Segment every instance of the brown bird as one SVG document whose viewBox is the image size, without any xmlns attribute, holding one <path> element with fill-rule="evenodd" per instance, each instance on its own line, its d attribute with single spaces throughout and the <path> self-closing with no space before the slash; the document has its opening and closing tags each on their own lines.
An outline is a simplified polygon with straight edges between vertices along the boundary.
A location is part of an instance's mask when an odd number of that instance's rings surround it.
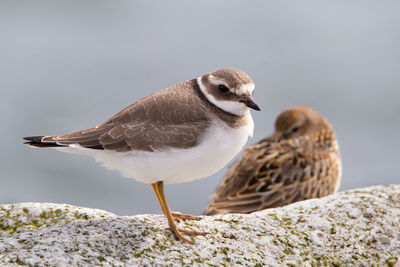
<svg viewBox="0 0 400 267">
<path fill-rule="evenodd" d="M 230 165 L 227 172 L 212 195 L 212 199 L 203 213 L 209 215 L 232 213 L 249 213 L 269 208 L 277 207 L 307 199 L 321 197 L 334 193 L 338 190 L 341 178 L 341 161 L 337 142 L 334 131 L 328 121 L 311 108 L 302 106 L 298 106 L 283 111 L 277 118 L 275 122 L 275 130 L 273 134 L 255 144 L 245 148 L 243 156 Z"/>
</svg>

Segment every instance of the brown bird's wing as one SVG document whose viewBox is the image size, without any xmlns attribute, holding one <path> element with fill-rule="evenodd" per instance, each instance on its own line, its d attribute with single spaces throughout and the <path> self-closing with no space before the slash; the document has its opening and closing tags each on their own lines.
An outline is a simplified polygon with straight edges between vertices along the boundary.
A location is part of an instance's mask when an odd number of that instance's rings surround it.
<svg viewBox="0 0 400 267">
<path fill-rule="evenodd" d="M 40 147 L 77 145 L 87 148 L 112 150 L 123 152 L 132 150 L 151 151 L 160 150 L 168 148 L 189 148 L 195 146 L 199 141 L 209 125 L 209 119 L 206 115 L 205 106 L 201 105 L 201 101 L 195 92 L 192 85 L 193 81 L 187 81 L 148 96 L 126 108 L 104 123 L 87 129 L 72 133 L 53 136 L 35 137 L 29 137 L 25 138 L 28 145 Z"/>
<path fill-rule="evenodd" d="M 336 177 L 338 172 L 337 162 L 333 162 L 337 156 L 336 151 L 323 149 L 324 153 L 314 146 L 315 141 L 305 137 L 293 140 L 275 141 L 268 138 L 245 149 L 244 155 L 230 166 L 226 174 L 212 196 L 211 200 L 204 213 L 208 215 L 231 213 L 250 213 L 259 210 L 286 205 L 301 200 L 323 196 L 333 192 L 334 188 L 330 184 L 329 177 Z"/>
</svg>

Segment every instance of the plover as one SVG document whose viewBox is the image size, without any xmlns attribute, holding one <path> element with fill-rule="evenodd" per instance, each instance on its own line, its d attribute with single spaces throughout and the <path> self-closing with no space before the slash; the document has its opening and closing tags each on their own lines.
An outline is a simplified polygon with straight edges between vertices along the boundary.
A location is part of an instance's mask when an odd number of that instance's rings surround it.
<svg viewBox="0 0 400 267">
<path fill-rule="evenodd" d="M 221 69 L 203 75 L 198 78 L 179 83 L 161 91 L 152 94 L 127 107 L 105 122 L 93 127 L 72 133 L 48 136 L 38 136 L 24 137 L 26 145 L 42 148 L 55 148 L 62 151 L 87 155 L 92 157 L 106 167 L 113 170 L 118 170 L 122 176 L 151 184 L 159 202 L 162 210 L 168 221 L 169 228 L 179 240 L 191 244 L 182 234 L 191 235 L 203 235 L 204 233 L 176 228 L 175 219 L 197 219 L 193 216 L 170 212 L 164 193 L 164 184 L 186 182 L 210 176 L 218 171 L 223 167 L 243 148 L 248 138 L 252 136 L 254 125 L 249 109 L 260 110 L 259 106 L 253 101 L 254 84 L 250 77 L 242 71 L 234 69 Z"/>
<path fill-rule="evenodd" d="M 309 107 L 299 106 L 284 110 L 277 118 L 275 122 L 275 130 L 273 134 L 255 144 L 245 148 L 243 156 L 230 165 L 227 172 L 214 192 L 211 201 L 205 209 L 204 214 L 209 215 L 232 213 L 249 213 L 263 209 L 277 207 L 307 199 L 321 197 L 334 193 L 338 190 L 341 178 L 341 161 L 337 142 L 334 131 L 328 121 Z"/>
</svg>

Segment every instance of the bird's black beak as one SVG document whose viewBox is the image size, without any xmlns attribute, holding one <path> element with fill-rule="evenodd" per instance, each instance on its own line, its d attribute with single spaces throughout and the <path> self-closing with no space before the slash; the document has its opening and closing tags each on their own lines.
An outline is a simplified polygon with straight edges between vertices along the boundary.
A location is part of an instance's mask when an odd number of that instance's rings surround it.
<svg viewBox="0 0 400 267">
<path fill-rule="evenodd" d="M 243 103 L 246 105 L 246 106 L 255 110 L 259 111 L 261 110 L 259 106 L 256 104 L 251 96 L 247 96 L 243 99 L 239 101 Z"/>
</svg>

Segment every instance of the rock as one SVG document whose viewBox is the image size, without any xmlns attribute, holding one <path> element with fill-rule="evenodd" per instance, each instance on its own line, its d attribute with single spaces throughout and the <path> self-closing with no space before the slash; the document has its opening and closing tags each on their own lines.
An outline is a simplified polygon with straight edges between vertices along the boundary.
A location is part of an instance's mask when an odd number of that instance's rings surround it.
<svg viewBox="0 0 400 267">
<path fill-rule="evenodd" d="M 23 203 L 0 206 L 0 266 L 20 264 L 25 265 L 91 266 L 98 265 L 106 266 L 137 265 L 216 265 L 220 266 L 249 265 L 267 265 L 305 266 L 314 265 L 347 266 L 374 265 L 398 266 L 400 261 L 400 184 L 389 186 L 377 186 L 338 193 L 324 198 L 304 201 L 280 208 L 271 209 L 247 215 L 234 214 L 204 218 L 200 221 L 188 221 L 178 223 L 184 228 L 209 232 L 206 237 L 194 237 L 196 245 L 192 246 L 178 242 L 167 228 L 166 219 L 161 215 L 118 216 L 104 211 L 58 204 L 38 203 Z"/>
</svg>

